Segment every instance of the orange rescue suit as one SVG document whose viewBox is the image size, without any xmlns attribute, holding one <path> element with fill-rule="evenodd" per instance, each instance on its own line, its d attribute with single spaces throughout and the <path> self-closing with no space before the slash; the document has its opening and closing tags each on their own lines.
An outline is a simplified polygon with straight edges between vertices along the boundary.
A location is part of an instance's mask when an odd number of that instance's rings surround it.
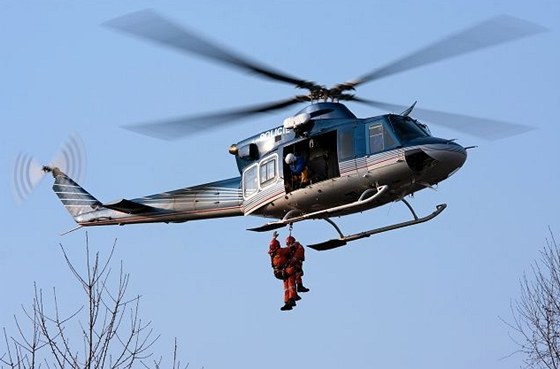
<svg viewBox="0 0 560 369">
<path fill-rule="evenodd" d="M 303 246 L 297 241 L 295 241 L 292 247 L 293 249 L 293 263 L 295 270 L 295 276 L 297 284 L 302 285 L 302 276 L 304 275 L 303 268 L 303 263 L 305 260 L 305 250 Z"/>
<path fill-rule="evenodd" d="M 282 280 L 284 284 L 284 302 L 286 303 L 292 299 L 295 299 L 296 295 L 296 268 L 292 265 L 293 253 L 289 247 L 281 248 L 278 241 L 274 239 L 270 245 L 269 254 L 271 257 L 271 261 L 275 277 Z"/>
</svg>

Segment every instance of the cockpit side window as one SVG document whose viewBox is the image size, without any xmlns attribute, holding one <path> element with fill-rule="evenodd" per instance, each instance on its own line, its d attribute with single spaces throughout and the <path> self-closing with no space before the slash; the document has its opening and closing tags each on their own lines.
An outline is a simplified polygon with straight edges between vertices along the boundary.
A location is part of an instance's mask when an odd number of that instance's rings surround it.
<svg viewBox="0 0 560 369">
<path fill-rule="evenodd" d="M 381 124 L 377 124 L 369 127 L 369 141 L 370 153 L 375 153 L 380 152 L 384 150 L 383 133 L 383 128 Z"/>
<path fill-rule="evenodd" d="M 380 122 L 375 122 L 368 126 L 368 132 L 369 142 L 368 153 L 372 154 L 380 152 L 387 150 L 396 146 L 396 142 L 393 137 L 389 131 L 385 129 L 384 125 Z"/>
<path fill-rule="evenodd" d="M 405 117 L 393 115 L 389 116 L 389 121 L 395 133 L 399 138 L 403 142 L 407 142 L 420 137 L 425 137 L 430 135 L 417 124 L 414 120 L 409 117 Z"/>
</svg>

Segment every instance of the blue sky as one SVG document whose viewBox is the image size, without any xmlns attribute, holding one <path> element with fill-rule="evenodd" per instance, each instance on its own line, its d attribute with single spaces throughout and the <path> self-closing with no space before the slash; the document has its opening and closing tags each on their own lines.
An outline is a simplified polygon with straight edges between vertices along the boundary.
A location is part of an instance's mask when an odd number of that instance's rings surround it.
<svg viewBox="0 0 560 369">
<path fill-rule="evenodd" d="M 122 259 L 131 276 L 130 294 L 142 294 L 142 314 L 161 335 L 156 353 L 167 354 L 177 336 L 183 359 L 193 367 L 298 368 L 378 368 L 507 368 L 520 366 L 522 356 L 499 360 L 516 350 L 503 319 L 511 319 L 510 302 L 519 295 L 519 280 L 545 244 L 548 225 L 557 232 L 560 182 L 557 163 L 560 134 L 555 113 L 560 101 L 560 4 L 556 1 L 393 2 L 277 1 L 198 2 L 150 1 L 2 1 L 0 5 L 0 67 L 1 173 L 2 231 L 0 235 L 0 325 L 13 329 L 12 316 L 31 301 L 34 280 L 47 291 L 54 285 L 69 311 L 79 305 L 76 287 L 58 249 L 61 242 L 78 262 L 83 255 L 85 232 L 81 230 L 60 238 L 59 234 L 75 226 L 50 188 L 52 179 L 46 178 L 21 206 L 12 198 L 11 177 L 12 165 L 19 152 L 30 153 L 46 164 L 71 132 L 80 134 L 89 153 L 84 187 L 103 201 L 135 197 L 236 176 L 235 161 L 226 151 L 230 144 L 276 125 L 299 108 L 250 120 L 219 130 L 176 142 L 160 141 L 121 129 L 121 125 L 262 103 L 292 96 L 294 88 L 254 77 L 119 34 L 99 25 L 106 20 L 149 7 L 235 50 L 294 75 L 329 85 L 354 78 L 440 38 L 498 14 L 510 14 L 548 27 L 547 33 L 399 74 L 360 87 L 359 96 L 406 105 L 417 100 L 420 107 L 527 124 L 537 130 L 493 143 L 432 126 L 433 135 L 456 139 L 465 146 L 477 145 L 461 170 L 438 188 L 417 193 L 410 203 L 423 215 L 444 201 L 449 206 L 441 216 L 425 224 L 368 238 L 328 253 L 307 252 L 306 283 L 311 290 L 289 314 L 278 311 L 282 303 L 281 283 L 272 277 L 267 250 L 270 235 L 247 232 L 265 220 L 253 217 L 203 221 L 174 225 L 143 225 L 89 229 L 91 248 L 106 253 L 118 238 L 117 261 Z M 352 233 L 401 220 L 409 215 L 402 203 L 336 220 L 344 231 Z M 297 223 L 293 233 L 304 243 L 315 243 L 336 235 L 326 222 Z M 368 107 L 348 104 L 360 118 L 385 113 Z"/>
</svg>

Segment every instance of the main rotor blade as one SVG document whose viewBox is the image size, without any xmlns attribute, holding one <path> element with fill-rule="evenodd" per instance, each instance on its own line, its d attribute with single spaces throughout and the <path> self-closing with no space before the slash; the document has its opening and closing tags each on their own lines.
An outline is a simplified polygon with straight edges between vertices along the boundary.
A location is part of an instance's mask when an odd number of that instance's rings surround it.
<svg viewBox="0 0 560 369">
<path fill-rule="evenodd" d="M 511 41 L 543 32 L 547 29 L 539 25 L 511 16 L 501 15 L 480 23 L 425 47 L 373 71 L 355 80 L 340 84 L 336 86 L 346 90 L 351 89 L 358 85 L 433 63 Z"/>
<path fill-rule="evenodd" d="M 209 59 L 266 77 L 270 79 L 291 84 L 301 88 L 317 87 L 315 83 L 297 78 L 265 66 L 250 60 L 200 37 L 165 18 L 152 10 L 143 10 L 119 17 L 104 23 L 104 25 L 122 32 L 186 52 L 193 53 Z"/>
<path fill-rule="evenodd" d="M 199 133 L 222 127 L 236 120 L 243 119 L 258 114 L 282 109 L 306 100 L 306 96 L 296 96 L 289 99 L 271 103 L 235 110 L 226 111 L 219 113 L 190 117 L 181 117 L 164 121 L 154 122 L 125 126 L 125 128 L 138 133 L 166 140 L 174 140 L 182 138 L 188 135 Z"/>
<path fill-rule="evenodd" d="M 419 120 L 431 123 L 477 137 L 489 140 L 496 140 L 524 133 L 534 129 L 534 127 L 513 123 L 470 116 L 418 108 L 415 107 L 410 115 Z M 369 100 L 355 97 L 354 101 L 363 103 L 390 112 L 401 112 L 406 110 L 410 106 L 401 105 Z"/>
</svg>

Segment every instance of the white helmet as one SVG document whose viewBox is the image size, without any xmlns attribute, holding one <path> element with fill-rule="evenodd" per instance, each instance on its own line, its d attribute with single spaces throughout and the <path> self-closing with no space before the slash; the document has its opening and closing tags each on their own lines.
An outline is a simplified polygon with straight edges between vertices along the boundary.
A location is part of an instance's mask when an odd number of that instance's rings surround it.
<svg viewBox="0 0 560 369">
<path fill-rule="evenodd" d="M 294 163 L 296 159 L 295 155 L 291 153 L 290 153 L 286 155 L 285 160 L 286 164 L 289 164 L 287 165 Z"/>
</svg>

